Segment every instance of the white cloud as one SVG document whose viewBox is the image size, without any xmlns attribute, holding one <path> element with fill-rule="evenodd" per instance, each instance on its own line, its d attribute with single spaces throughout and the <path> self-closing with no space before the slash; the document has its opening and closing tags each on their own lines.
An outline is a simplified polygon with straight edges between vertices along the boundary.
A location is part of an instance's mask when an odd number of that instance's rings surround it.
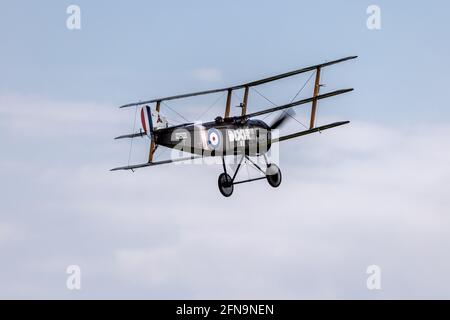
<svg viewBox="0 0 450 320">
<path fill-rule="evenodd" d="M 5 245 L 23 238 L 24 236 L 24 231 L 19 226 L 9 223 L 4 222 L 0 222 L 0 246 Z"/>
<path fill-rule="evenodd" d="M 64 263 L 79 263 L 88 277 L 84 282 L 84 297 L 199 298 L 369 298 L 375 296 L 365 288 L 367 265 L 376 264 L 382 268 L 382 290 L 375 297 L 390 298 L 427 297 L 448 298 L 450 234 L 449 202 L 447 192 L 450 175 L 449 127 L 421 128 L 392 127 L 362 122 L 354 122 L 347 126 L 281 144 L 281 166 L 283 181 L 279 189 L 272 189 L 263 181 L 237 186 L 232 197 L 226 200 L 218 193 L 216 180 L 221 166 L 164 166 L 139 170 L 135 173 L 107 171 L 114 157 L 111 147 L 98 148 L 99 141 L 74 140 L 71 145 L 77 153 L 97 152 L 91 163 L 81 161 L 69 169 L 48 154 L 48 167 L 43 169 L 30 162 L 7 153 L 1 161 L 3 185 L 0 191 L 6 196 L 1 208 L 10 223 L 24 226 L 34 241 L 4 242 L 3 259 L 20 266 L 39 266 L 39 273 L 46 281 L 36 280 L 36 270 L 25 267 L 17 268 L 2 266 L 2 291 L 12 287 L 29 288 L 30 295 L 37 297 L 57 297 L 64 293 L 64 280 L 55 271 L 60 264 L 64 278 Z M 77 119 L 68 119 L 68 125 L 79 123 Z M 21 280 L 11 283 L 18 274 Z M 43 144 L 49 139 L 42 136 Z"/>
<path fill-rule="evenodd" d="M 201 68 L 194 71 L 193 74 L 196 79 L 208 82 L 218 82 L 222 80 L 222 73 L 219 69 L 215 68 Z"/>
<path fill-rule="evenodd" d="M 41 136 L 47 137 L 48 135 L 59 136 L 66 136 L 75 134 L 80 135 L 91 135 L 102 131 L 114 125 L 117 126 L 129 119 L 125 119 L 125 112 L 121 112 L 114 106 L 100 105 L 96 103 L 68 103 L 64 101 L 54 101 L 38 97 L 24 97 L 12 95 L 0 95 L 0 128 L 4 128 L 10 133 L 18 137 Z"/>
</svg>

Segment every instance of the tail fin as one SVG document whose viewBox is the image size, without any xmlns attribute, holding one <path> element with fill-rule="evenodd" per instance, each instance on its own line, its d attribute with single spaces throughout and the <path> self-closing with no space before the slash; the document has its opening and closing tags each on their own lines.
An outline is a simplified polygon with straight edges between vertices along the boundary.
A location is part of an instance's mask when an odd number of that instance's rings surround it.
<svg viewBox="0 0 450 320">
<path fill-rule="evenodd" d="M 168 127 L 168 123 L 165 117 L 161 116 L 159 112 L 157 111 L 152 111 L 150 107 L 146 105 L 142 107 L 141 112 L 141 117 L 142 127 L 145 133 L 149 136 L 151 136 L 155 130 L 166 128 Z"/>
<path fill-rule="evenodd" d="M 157 147 L 156 140 L 155 132 L 168 127 L 168 122 L 165 117 L 162 117 L 159 113 L 159 105 L 157 105 L 156 110 L 152 112 L 150 106 L 146 105 L 141 108 L 140 116 L 141 118 L 142 129 L 139 129 L 139 132 L 130 134 L 122 135 L 114 139 L 130 138 L 147 136 L 151 140 L 149 154 L 148 163 L 152 163 L 154 153 Z"/>
<path fill-rule="evenodd" d="M 141 110 L 141 121 L 144 132 L 147 136 L 151 136 L 153 132 L 153 125 L 151 109 L 147 104 L 147 106 L 143 106 Z"/>
<path fill-rule="evenodd" d="M 159 111 L 152 111 L 150 106 L 146 105 L 141 108 L 140 116 L 141 118 L 142 129 L 135 133 L 123 135 L 115 138 L 116 139 L 130 138 L 147 136 L 152 139 L 154 138 L 153 134 L 160 129 L 166 128 L 169 126 L 168 122 L 166 118 L 160 115 Z"/>
</svg>

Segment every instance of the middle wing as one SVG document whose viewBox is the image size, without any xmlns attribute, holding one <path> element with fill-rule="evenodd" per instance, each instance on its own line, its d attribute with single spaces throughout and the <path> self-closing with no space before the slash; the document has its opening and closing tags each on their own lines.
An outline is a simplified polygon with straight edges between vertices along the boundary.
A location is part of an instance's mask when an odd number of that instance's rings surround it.
<svg viewBox="0 0 450 320">
<path fill-rule="evenodd" d="M 259 116 L 265 114 L 274 112 L 285 109 L 291 108 L 300 105 L 304 104 L 309 103 L 315 100 L 319 100 L 330 97 L 346 93 L 355 90 L 352 88 L 348 88 L 350 89 L 343 89 L 323 94 L 316 97 L 313 97 L 301 100 L 291 103 L 280 106 L 275 107 L 252 113 L 246 115 L 241 117 L 247 118 Z"/>
</svg>

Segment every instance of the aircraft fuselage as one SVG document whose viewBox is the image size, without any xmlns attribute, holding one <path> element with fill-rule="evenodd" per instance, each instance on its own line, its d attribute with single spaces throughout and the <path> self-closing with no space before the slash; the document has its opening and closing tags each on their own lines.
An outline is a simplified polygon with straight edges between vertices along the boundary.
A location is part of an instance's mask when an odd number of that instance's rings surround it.
<svg viewBox="0 0 450 320">
<path fill-rule="evenodd" d="M 255 156 L 264 154 L 270 149 L 271 143 L 271 131 L 269 126 L 264 122 L 260 120 L 245 120 L 234 118 L 223 119 L 219 118 L 215 122 L 201 123 L 194 123 L 158 130 L 154 132 L 156 144 L 203 156 L 208 155 L 212 156 L 245 154 L 249 156 Z"/>
</svg>

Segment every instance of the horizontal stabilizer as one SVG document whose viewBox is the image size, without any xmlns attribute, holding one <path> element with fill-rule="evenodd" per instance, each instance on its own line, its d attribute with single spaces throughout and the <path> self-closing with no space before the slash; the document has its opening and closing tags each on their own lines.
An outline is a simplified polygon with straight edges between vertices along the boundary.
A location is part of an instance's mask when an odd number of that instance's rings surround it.
<svg viewBox="0 0 450 320">
<path fill-rule="evenodd" d="M 280 137 L 278 138 L 272 139 L 272 143 L 280 142 L 283 141 L 302 136 L 322 131 L 336 127 L 347 124 L 351 121 L 343 121 L 341 122 L 337 122 L 330 124 L 318 127 L 312 129 L 299 132 Z"/>
<path fill-rule="evenodd" d="M 142 137 L 147 135 L 143 132 L 138 132 L 138 133 L 123 135 L 113 138 L 117 140 L 118 139 L 130 138 L 141 137 Z"/>
<path fill-rule="evenodd" d="M 109 171 L 127 170 L 130 170 L 147 167 L 165 164 L 176 162 L 178 162 L 192 160 L 199 158 L 201 158 L 201 156 L 191 156 L 189 157 L 179 158 L 175 159 L 171 159 L 154 162 L 149 162 L 141 164 L 126 166 L 114 168 Z"/>
</svg>

